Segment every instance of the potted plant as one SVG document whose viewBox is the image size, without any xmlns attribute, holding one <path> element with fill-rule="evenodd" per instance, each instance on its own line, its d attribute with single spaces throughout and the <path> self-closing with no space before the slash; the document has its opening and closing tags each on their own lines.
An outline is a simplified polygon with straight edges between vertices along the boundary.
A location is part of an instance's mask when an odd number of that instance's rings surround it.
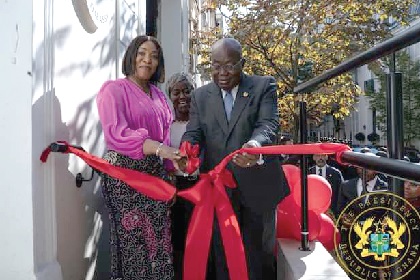
<svg viewBox="0 0 420 280">
<path fill-rule="evenodd" d="M 361 142 L 364 142 L 366 138 L 364 133 L 363 132 L 359 132 L 355 135 L 355 139 Z"/>
<path fill-rule="evenodd" d="M 374 146 L 380 139 L 380 136 L 375 132 L 373 132 L 371 133 L 367 136 L 367 138 Z"/>
</svg>

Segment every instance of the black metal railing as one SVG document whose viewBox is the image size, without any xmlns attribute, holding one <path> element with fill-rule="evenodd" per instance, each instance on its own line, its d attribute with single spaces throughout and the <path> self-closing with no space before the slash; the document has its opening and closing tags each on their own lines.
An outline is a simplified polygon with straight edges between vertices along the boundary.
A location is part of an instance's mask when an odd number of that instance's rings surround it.
<svg viewBox="0 0 420 280">
<path fill-rule="evenodd" d="M 395 52 L 420 41 L 420 24 L 410 28 L 383 42 L 343 62 L 337 66 L 327 71 L 322 74 L 296 86 L 294 89 L 294 93 L 310 92 L 318 85 L 342 74 L 373 61 L 386 55 Z"/>
<path fill-rule="evenodd" d="M 344 152 L 341 158 L 342 161 L 349 164 L 362 167 L 371 170 L 375 170 L 399 179 L 420 182 L 420 165 L 408 162 L 408 161 L 369 155 L 357 152 L 352 152 Z"/>
<path fill-rule="evenodd" d="M 343 62 L 337 66 L 305 82 L 298 85 L 294 88 L 294 94 L 305 93 L 312 93 L 320 84 L 349 71 L 385 56 L 391 54 L 391 63 L 387 77 L 387 121 L 388 125 L 387 134 L 387 145 L 390 158 L 377 157 L 366 155 L 361 153 L 345 152 L 342 156 L 341 160 L 346 163 L 388 174 L 392 176 L 389 180 L 391 187 L 391 191 L 401 196 L 403 195 L 403 180 L 410 180 L 420 182 L 420 166 L 408 162 L 402 161 L 404 146 L 402 124 L 403 114 L 401 97 L 402 93 L 401 74 L 395 72 L 395 52 L 413 44 L 420 42 L 420 23 L 397 34 L 393 37 Z M 307 178 L 302 171 L 302 224 L 301 233 L 302 250 L 309 250 L 308 238 L 306 233 L 308 226 L 307 216 L 308 206 L 307 187 Z M 307 134 L 306 126 L 301 119 L 300 132 L 301 136 Z M 299 117 L 306 116 L 306 112 L 302 112 L 307 107 L 301 104 L 300 107 L 301 112 Z M 307 137 L 301 137 L 301 143 L 306 143 Z M 301 169 L 307 168 L 302 160 Z"/>
</svg>

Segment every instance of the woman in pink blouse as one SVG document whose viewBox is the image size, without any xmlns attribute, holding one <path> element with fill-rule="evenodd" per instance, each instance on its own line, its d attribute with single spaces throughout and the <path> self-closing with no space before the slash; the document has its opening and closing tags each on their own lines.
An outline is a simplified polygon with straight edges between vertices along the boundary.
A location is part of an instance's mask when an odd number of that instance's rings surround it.
<svg viewBox="0 0 420 280">
<path fill-rule="evenodd" d="M 97 95 L 97 103 L 99 114 L 108 151 L 103 157 L 113 165 L 133 169 L 153 175 L 169 181 L 168 168 L 176 167 L 181 157 L 179 150 L 170 146 L 170 127 L 173 121 L 172 113 L 164 95 L 154 84 L 164 81 L 164 61 L 161 47 L 155 38 L 148 36 L 138 36 L 129 45 L 123 59 L 122 71 L 126 78 L 109 81 L 105 82 Z M 141 279 L 154 280 L 173 279 L 172 249 L 170 231 L 171 224 L 170 217 L 170 203 L 153 200 L 136 191 L 121 181 L 103 174 L 102 179 L 102 189 L 110 217 L 111 279 L 137 280 Z"/>
</svg>

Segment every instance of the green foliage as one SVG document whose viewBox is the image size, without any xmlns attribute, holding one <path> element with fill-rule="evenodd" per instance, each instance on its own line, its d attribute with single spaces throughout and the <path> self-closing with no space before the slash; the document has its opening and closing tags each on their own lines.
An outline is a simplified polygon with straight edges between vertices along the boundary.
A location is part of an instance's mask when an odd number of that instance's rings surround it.
<svg viewBox="0 0 420 280">
<path fill-rule="evenodd" d="M 372 1 L 326 0 L 322 1 L 314 0 L 301 1 L 287 0 L 214 0 L 209 2 L 216 5 L 222 11 L 228 10 L 225 14 L 229 29 L 229 33 L 242 43 L 244 54 L 247 60 L 244 71 L 253 74 L 274 76 L 278 82 L 279 108 L 282 131 L 295 133 L 298 120 L 298 101 L 305 100 L 307 104 L 309 122 L 318 125 L 322 122 L 324 116 L 331 113 L 332 104 L 338 104 L 338 109 L 333 113 L 335 118 L 341 119 L 348 115 L 354 109 L 354 105 L 362 91 L 353 81 L 351 73 L 344 74 L 316 88 L 312 94 L 293 95 L 286 93 L 291 93 L 296 85 L 322 73 L 338 64 L 356 53 L 366 49 L 390 36 L 388 18 L 392 16 L 393 20 L 403 24 L 408 14 L 408 8 L 413 0 L 384 0 Z M 203 56 L 202 64 L 208 63 L 208 53 Z"/>
<path fill-rule="evenodd" d="M 365 141 L 366 137 L 364 133 L 363 132 L 359 132 L 355 135 L 355 139 L 361 142 Z"/>
<path fill-rule="evenodd" d="M 409 55 L 406 50 L 396 53 L 396 71 L 402 73 L 402 88 L 403 108 L 404 140 L 406 146 L 410 146 L 415 139 L 420 139 L 420 62 L 411 60 Z M 381 61 L 377 61 L 371 64 L 370 67 L 379 80 L 380 87 L 378 91 L 367 91 L 366 94 L 369 98 L 371 108 L 375 108 L 378 114 L 377 117 L 377 122 L 381 131 L 386 132 L 387 123 L 386 122 L 386 78 L 385 71 L 388 67 L 391 59 L 388 57 Z"/>
<path fill-rule="evenodd" d="M 373 132 L 367 136 L 367 138 L 374 146 L 380 139 L 380 135 L 379 135 L 375 132 Z"/>
</svg>

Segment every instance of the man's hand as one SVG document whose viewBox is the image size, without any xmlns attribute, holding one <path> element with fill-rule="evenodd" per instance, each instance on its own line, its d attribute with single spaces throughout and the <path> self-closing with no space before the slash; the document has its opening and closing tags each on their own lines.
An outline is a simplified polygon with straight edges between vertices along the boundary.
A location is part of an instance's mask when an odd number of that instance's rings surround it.
<svg viewBox="0 0 420 280">
<path fill-rule="evenodd" d="M 242 153 L 240 154 L 236 154 L 233 158 L 233 163 L 234 163 L 240 167 L 245 168 L 251 167 L 255 165 L 257 162 L 259 158 L 259 155 L 255 154 L 256 155 L 246 153 Z M 252 148 L 256 146 L 246 143 L 241 147 L 244 148 Z"/>
<path fill-rule="evenodd" d="M 182 157 L 174 162 L 174 165 L 176 169 L 181 171 L 185 173 L 187 164 L 187 157 L 185 156 L 183 157 Z"/>
</svg>

